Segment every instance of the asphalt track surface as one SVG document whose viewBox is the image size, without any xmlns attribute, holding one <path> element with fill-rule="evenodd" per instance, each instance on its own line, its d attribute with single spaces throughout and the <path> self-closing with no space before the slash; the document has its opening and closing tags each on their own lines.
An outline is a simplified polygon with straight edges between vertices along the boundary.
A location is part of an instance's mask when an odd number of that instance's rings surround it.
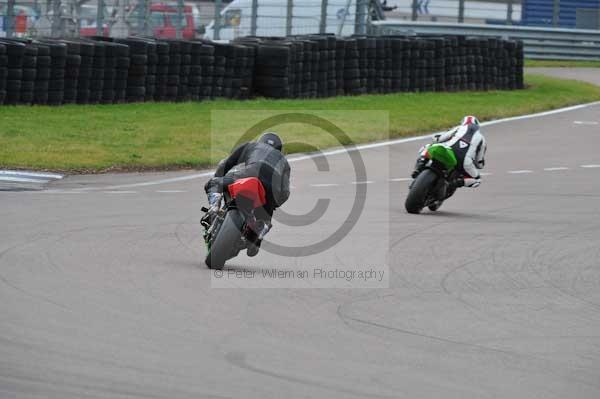
<svg viewBox="0 0 600 399">
<path fill-rule="evenodd" d="M 240 254 L 225 272 L 253 272 L 275 268 L 295 270 L 323 267 L 346 269 L 371 267 L 388 272 L 378 288 L 357 288 L 362 282 L 350 282 L 347 288 L 310 288 L 341 283 L 334 279 L 251 281 L 235 278 L 227 280 L 239 288 L 214 288 L 221 281 L 202 265 L 204 251 L 198 221 L 204 178 L 145 185 L 135 183 L 192 175 L 188 173 L 67 177 L 39 191 L 0 192 L 0 398 L 565 398 L 600 398 L 600 179 L 600 105 L 536 118 L 496 124 L 485 128 L 489 149 L 484 183 L 477 190 L 462 189 L 437 212 L 410 216 L 404 209 L 408 175 L 421 141 L 361 150 L 369 182 L 358 182 L 345 154 L 328 157 L 330 172 L 318 172 L 310 159 L 293 163 L 293 195 L 284 210 L 301 215 L 312 208 L 317 198 L 331 198 L 331 204 L 321 221 L 301 228 L 277 223 L 271 238 L 279 243 L 309 243 L 324 237 L 343 222 L 357 190 L 367 188 L 365 207 L 352 231 L 340 242 L 318 256 L 288 257 L 262 252 L 252 259 Z M 246 288 L 252 284 L 278 286 L 289 288 Z"/>
</svg>

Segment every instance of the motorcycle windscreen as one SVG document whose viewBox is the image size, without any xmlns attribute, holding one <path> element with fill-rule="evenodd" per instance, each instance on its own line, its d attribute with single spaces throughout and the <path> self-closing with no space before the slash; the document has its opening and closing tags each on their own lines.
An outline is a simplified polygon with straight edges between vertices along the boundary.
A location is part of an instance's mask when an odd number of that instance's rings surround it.
<svg viewBox="0 0 600 399">
<path fill-rule="evenodd" d="M 450 171 L 454 169 L 457 164 L 457 160 L 455 155 L 452 149 L 445 146 L 441 144 L 435 144 L 428 147 L 427 151 L 429 158 L 437 161 L 441 163 Z"/>
<path fill-rule="evenodd" d="M 228 186 L 228 190 L 232 198 L 237 199 L 238 197 L 242 197 L 246 200 L 251 201 L 253 208 L 259 208 L 267 203 L 265 190 L 259 179 L 254 177 L 250 177 L 237 180 Z"/>
</svg>

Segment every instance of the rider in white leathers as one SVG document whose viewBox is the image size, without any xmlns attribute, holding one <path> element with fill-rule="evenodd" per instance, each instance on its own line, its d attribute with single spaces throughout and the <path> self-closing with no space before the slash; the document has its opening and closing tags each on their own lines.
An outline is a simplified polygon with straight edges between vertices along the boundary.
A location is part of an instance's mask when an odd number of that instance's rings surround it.
<svg viewBox="0 0 600 399">
<path fill-rule="evenodd" d="M 459 177 L 454 183 L 454 187 L 478 187 L 481 182 L 481 175 L 479 171 L 485 166 L 486 141 L 484 137 L 481 133 L 478 119 L 473 116 L 465 116 L 460 125 L 442 134 L 434 136 L 434 142 L 442 144 L 447 147 L 452 148 L 458 161 L 457 170 Z"/>
</svg>

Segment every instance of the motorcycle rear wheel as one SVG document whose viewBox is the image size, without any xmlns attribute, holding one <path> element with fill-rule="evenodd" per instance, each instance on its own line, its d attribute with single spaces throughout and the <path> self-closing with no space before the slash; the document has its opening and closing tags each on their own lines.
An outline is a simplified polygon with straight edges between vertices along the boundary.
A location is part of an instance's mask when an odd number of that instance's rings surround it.
<svg viewBox="0 0 600 399">
<path fill-rule="evenodd" d="M 408 213 L 416 214 L 420 213 L 425 206 L 428 196 L 438 177 L 431 169 L 424 169 L 417 177 L 412 184 L 408 195 L 405 202 L 405 207 Z"/>
<path fill-rule="evenodd" d="M 225 262 L 233 256 L 234 249 L 241 237 L 242 217 L 237 209 L 230 209 L 227 213 L 223 222 L 218 232 L 216 237 L 212 243 L 209 251 L 206 257 L 205 262 L 208 268 L 220 270 L 224 267 Z"/>
</svg>

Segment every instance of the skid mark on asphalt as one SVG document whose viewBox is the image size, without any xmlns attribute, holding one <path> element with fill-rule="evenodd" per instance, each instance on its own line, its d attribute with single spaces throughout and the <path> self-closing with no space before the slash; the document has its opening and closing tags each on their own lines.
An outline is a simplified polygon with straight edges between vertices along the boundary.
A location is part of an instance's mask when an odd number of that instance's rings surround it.
<svg viewBox="0 0 600 399">
<path fill-rule="evenodd" d="M 396 395 L 381 395 L 370 392 L 354 390 L 349 389 L 344 387 L 326 383 L 319 381 L 306 379 L 284 374 L 277 372 L 264 369 L 251 365 L 247 362 L 245 353 L 239 352 L 230 352 L 225 355 L 226 360 L 232 364 L 243 369 L 263 375 L 286 381 L 323 389 L 340 393 L 343 393 L 362 398 L 396 398 Z"/>
</svg>

